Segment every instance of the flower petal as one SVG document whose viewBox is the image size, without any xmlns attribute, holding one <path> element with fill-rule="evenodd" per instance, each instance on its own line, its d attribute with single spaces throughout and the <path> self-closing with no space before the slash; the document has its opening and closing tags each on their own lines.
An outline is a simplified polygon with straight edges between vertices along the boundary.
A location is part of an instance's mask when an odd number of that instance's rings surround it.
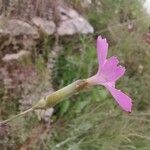
<svg viewBox="0 0 150 150">
<path fill-rule="evenodd" d="M 104 82 L 105 84 L 105 81 L 102 77 L 97 74 L 87 79 L 88 84 L 93 85 L 103 85 Z"/>
<path fill-rule="evenodd" d="M 108 59 L 107 60 L 103 66 L 100 72 L 99 71 L 101 77 L 102 76 L 106 78 L 104 79 L 108 82 L 113 82 L 119 79 L 125 72 L 125 68 L 121 66 L 122 65 L 117 66 L 119 62 L 117 58 L 113 56 L 114 57 L 111 57 Z"/>
<path fill-rule="evenodd" d="M 105 86 L 110 92 L 115 99 L 122 109 L 128 112 L 131 112 L 132 105 L 132 101 L 130 97 L 129 97 L 121 91 L 116 89 L 115 88 L 108 85 L 105 85 Z"/>
<path fill-rule="evenodd" d="M 106 40 L 107 39 L 102 39 L 102 38 L 100 35 L 97 39 L 97 54 L 98 58 L 99 68 L 102 67 L 106 60 L 108 48 L 108 44 Z"/>
</svg>

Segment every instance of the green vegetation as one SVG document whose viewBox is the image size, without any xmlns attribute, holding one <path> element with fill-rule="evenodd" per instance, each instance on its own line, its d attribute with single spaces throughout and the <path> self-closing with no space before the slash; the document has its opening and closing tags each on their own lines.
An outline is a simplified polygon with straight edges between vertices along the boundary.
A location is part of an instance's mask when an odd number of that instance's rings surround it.
<svg viewBox="0 0 150 150">
<path fill-rule="evenodd" d="M 48 140 L 47 149 L 76 150 L 84 149 L 89 150 L 133 150 L 148 150 L 150 146 L 150 127 L 149 120 L 150 114 L 148 110 L 150 106 L 149 97 L 150 96 L 149 92 L 150 86 L 149 82 L 150 78 L 149 74 L 150 72 L 149 65 L 150 67 L 149 57 L 150 59 L 149 50 L 150 46 L 144 41 L 144 35 L 148 30 L 149 22 L 142 9 L 141 3 L 138 1 L 116 1 L 108 0 L 102 2 L 102 7 L 100 11 L 96 11 L 92 9 L 88 12 L 88 16 L 91 23 L 92 23 L 96 30 L 94 37 L 88 36 L 79 36 L 69 41 L 63 40 L 64 49 L 61 54 L 56 64 L 54 72 L 54 83 L 57 84 L 58 88 L 62 87 L 70 83 L 75 79 L 88 77 L 94 74 L 97 70 L 97 64 L 95 43 L 97 35 L 101 35 L 107 38 L 110 44 L 109 52 L 109 56 L 114 55 L 118 56 L 121 62 L 127 69 L 125 76 L 118 82 L 117 87 L 118 87 L 127 93 L 133 98 L 134 102 L 133 112 L 131 114 L 127 114 L 121 111 L 108 92 L 102 86 L 79 94 L 65 101 L 58 105 L 56 115 L 59 115 L 60 125 L 53 128 L 52 133 L 52 137 Z M 133 23 L 133 27 L 132 31 L 129 31 L 128 26 L 129 23 Z M 133 18 L 135 21 L 131 21 Z"/>
<path fill-rule="evenodd" d="M 52 118 L 54 122 L 51 129 L 51 136 L 46 138 L 44 141 L 40 142 L 40 147 L 32 149 L 55 150 L 150 150 L 150 110 L 149 112 L 150 104 L 149 98 L 150 96 L 149 92 L 150 86 L 149 82 L 150 80 L 150 45 L 145 42 L 145 35 L 148 30 L 149 24 L 150 24 L 148 16 L 143 12 L 141 1 L 137 0 L 128 1 L 126 0 L 101 0 L 99 6 L 96 1 L 94 1 L 91 8 L 87 11 L 87 17 L 95 29 L 95 34 L 91 35 L 76 35 L 73 37 L 65 37 L 59 41 L 63 48 L 56 62 L 53 72 L 52 78 L 53 82 L 53 86 L 56 90 L 78 79 L 83 79 L 91 76 L 96 73 L 98 65 L 97 66 L 96 45 L 96 39 L 99 34 L 107 38 L 110 46 L 109 49 L 109 56 L 115 55 L 119 58 L 123 66 L 125 66 L 127 70 L 124 77 L 120 79 L 116 86 L 117 86 L 133 98 L 133 110 L 131 114 L 127 114 L 120 109 L 114 100 L 104 87 L 97 87 L 73 96 L 70 98 L 62 102 L 55 107 L 56 111 Z M 19 143 L 16 139 L 15 143 L 19 144 L 24 140 L 27 135 L 28 129 L 32 129 L 33 122 L 37 123 L 35 116 L 28 116 L 28 119 L 22 119 L 21 125 L 19 119 L 18 124 L 20 124 L 18 133 L 24 136 L 19 138 Z M 50 41 L 46 40 L 42 42 L 44 49 L 43 53 L 39 54 L 36 58 L 35 63 L 37 68 L 40 72 L 45 71 L 45 62 L 47 61 L 50 47 Z M 132 29 L 127 28 L 130 23 L 132 25 Z M 75 5 L 80 1 L 74 1 Z M 11 109 L 16 110 L 16 107 Z"/>
</svg>

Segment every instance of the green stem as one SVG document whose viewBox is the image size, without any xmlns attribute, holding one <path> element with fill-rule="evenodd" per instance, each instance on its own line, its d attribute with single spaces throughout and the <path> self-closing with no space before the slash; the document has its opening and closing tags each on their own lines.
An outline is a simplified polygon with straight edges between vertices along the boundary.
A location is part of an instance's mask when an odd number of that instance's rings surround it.
<svg viewBox="0 0 150 150">
<path fill-rule="evenodd" d="M 4 124 L 15 119 L 28 113 L 29 112 L 30 112 L 36 109 L 46 109 L 54 106 L 58 103 L 60 102 L 65 98 L 71 96 L 76 93 L 81 91 L 87 88 L 88 86 L 87 80 L 83 80 L 85 79 L 81 80 L 78 80 L 63 88 L 55 92 L 48 95 L 44 98 L 43 98 L 36 103 L 33 107 L 23 112 L 4 121 L 0 122 L 0 124 Z"/>
<path fill-rule="evenodd" d="M 0 123 L 1 124 L 5 124 L 15 119 L 28 113 L 29 112 L 33 111 L 35 109 L 33 107 L 29 109 L 20 113 L 20 114 L 14 116 L 8 119 L 1 122 Z"/>
<path fill-rule="evenodd" d="M 71 96 L 76 93 L 85 89 L 86 87 L 87 89 L 87 81 L 85 80 L 78 80 L 65 87 L 49 95 L 44 98 L 42 98 L 34 107 L 33 105 L 34 109 L 44 109 L 49 108 L 54 106 L 58 103 L 60 102 L 65 98 Z"/>
</svg>

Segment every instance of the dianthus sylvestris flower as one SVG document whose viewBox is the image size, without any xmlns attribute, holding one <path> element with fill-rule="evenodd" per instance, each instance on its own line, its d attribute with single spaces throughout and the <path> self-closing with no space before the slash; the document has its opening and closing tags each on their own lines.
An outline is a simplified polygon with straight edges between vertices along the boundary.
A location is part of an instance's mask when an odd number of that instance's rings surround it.
<svg viewBox="0 0 150 150">
<path fill-rule="evenodd" d="M 88 83 L 92 85 L 101 85 L 105 86 L 112 95 L 117 102 L 121 107 L 124 110 L 128 112 L 131 112 L 132 105 L 132 101 L 131 98 L 121 91 L 115 88 L 115 83 L 125 72 L 125 68 L 120 65 L 119 64 L 118 66 L 119 62 L 117 58 L 113 56 L 107 59 L 108 45 L 107 41 L 100 36 L 97 39 L 97 53 L 99 66 L 98 71 L 95 75 L 87 79 Z"/>
</svg>

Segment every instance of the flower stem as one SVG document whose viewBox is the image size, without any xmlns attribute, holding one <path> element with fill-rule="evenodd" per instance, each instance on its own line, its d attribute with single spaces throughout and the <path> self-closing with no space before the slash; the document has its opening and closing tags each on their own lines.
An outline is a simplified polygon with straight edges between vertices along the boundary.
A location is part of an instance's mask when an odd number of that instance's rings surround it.
<svg viewBox="0 0 150 150">
<path fill-rule="evenodd" d="M 19 114 L 12 117 L 8 119 L 1 122 L 0 121 L 0 125 L 3 124 L 5 124 L 15 119 L 28 113 L 29 112 L 33 111 L 35 109 L 33 107 L 29 109 L 20 113 Z"/>
<path fill-rule="evenodd" d="M 23 112 L 21 112 L 21 113 L 10 118 L 1 122 L 0 123 L 0 124 L 4 124 L 9 122 L 15 119 L 28 113 L 29 112 L 30 112 L 37 109 L 46 109 L 54 106 L 58 103 L 60 102 L 65 98 L 71 96 L 76 93 L 81 91 L 87 88 L 88 87 L 88 83 L 87 80 L 83 79 L 84 80 L 78 80 L 59 90 L 55 92 L 48 95 L 40 100 L 31 108 Z"/>
<path fill-rule="evenodd" d="M 35 106 L 32 107 L 35 109 L 44 109 L 49 108 L 54 106 L 58 103 L 60 102 L 65 98 L 71 96 L 76 93 L 81 91 L 87 88 L 87 84 L 88 85 L 86 80 L 78 80 L 65 87 L 49 95 L 44 98 L 43 98 L 38 102 L 37 103 Z"/>
</svg>

